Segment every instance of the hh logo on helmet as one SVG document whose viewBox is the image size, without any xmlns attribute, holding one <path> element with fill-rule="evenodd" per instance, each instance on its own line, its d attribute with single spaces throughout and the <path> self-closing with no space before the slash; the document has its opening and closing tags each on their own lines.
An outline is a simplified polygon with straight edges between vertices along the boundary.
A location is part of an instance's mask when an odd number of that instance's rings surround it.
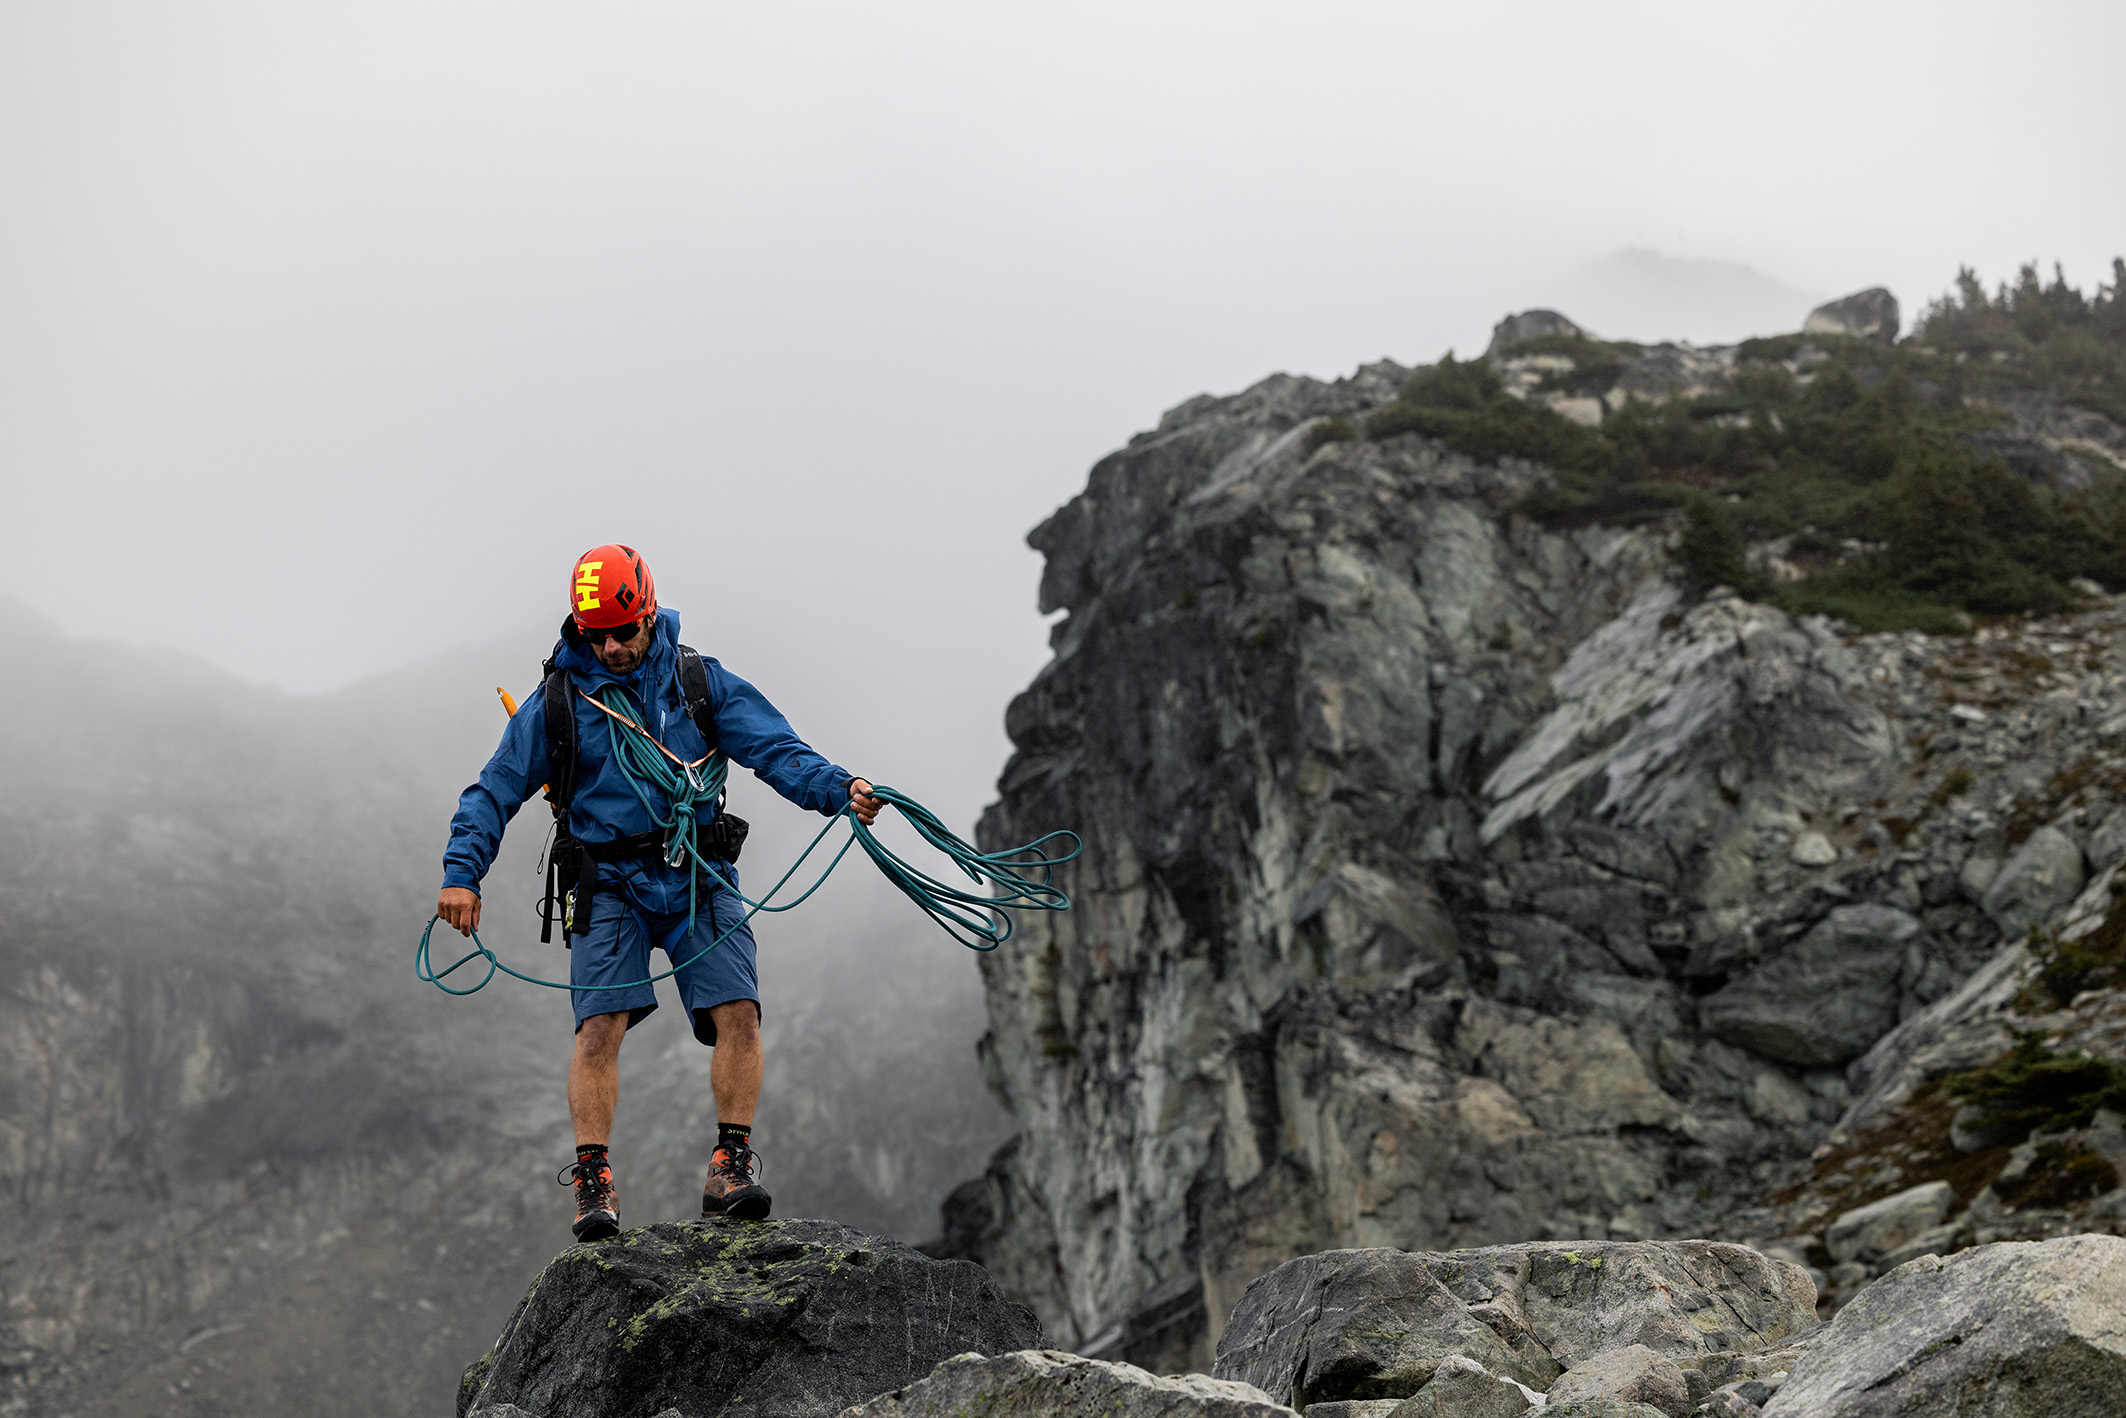
<svg viewBox="0 0 2126 1418">
<path fill-rule="evenodd" d="M 595 610 L 602 604 L 599 598 L 600 581 L 598 574 L 604 563 L 600 561 L 585 561 L 578 564 L 575 585 L 576 610 L 580 613 Z"/>
<path fill-rule="evenodd" d="M 656 614 L 658 608 L 654 582 L 640 555 L 629 547 L 615 543 L 596 546 L 583 553 L 574 566 L 570 589 L 574 621 L 585 631 L 623 626 Z"/>
</svg>

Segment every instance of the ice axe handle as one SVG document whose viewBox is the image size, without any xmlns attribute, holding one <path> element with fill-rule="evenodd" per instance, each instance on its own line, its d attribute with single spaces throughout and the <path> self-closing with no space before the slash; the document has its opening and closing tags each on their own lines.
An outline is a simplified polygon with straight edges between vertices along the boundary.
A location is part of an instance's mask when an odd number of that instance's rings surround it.
<svg viewBox="0 0 2126 1418">
<path fill-rule="evenodd" d="M 497 686 L 496 691 L 508 715 L 513 718 L 517 712 L 518 706 L 516 702 L 505 688 Z M 541 791 L 546 791 L 546 785 L 542 785 Z"/>
</svg>

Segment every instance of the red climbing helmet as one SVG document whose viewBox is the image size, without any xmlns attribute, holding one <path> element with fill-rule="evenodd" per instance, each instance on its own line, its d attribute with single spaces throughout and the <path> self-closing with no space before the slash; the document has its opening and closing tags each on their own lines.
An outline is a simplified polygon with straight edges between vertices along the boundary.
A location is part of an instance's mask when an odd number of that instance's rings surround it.
<svg viewBox="0 0 2126 1418">
<path fill-rule="evenodd" d="M 586 631 L 603 630 L 631 624 L 657 612 L 654 582 L 647 565 L 633 548 L 617 544 L 603 544 L 580 555 L 572 572 L 570 591 L 573 617 L 579 629 Z"/>
</svg>

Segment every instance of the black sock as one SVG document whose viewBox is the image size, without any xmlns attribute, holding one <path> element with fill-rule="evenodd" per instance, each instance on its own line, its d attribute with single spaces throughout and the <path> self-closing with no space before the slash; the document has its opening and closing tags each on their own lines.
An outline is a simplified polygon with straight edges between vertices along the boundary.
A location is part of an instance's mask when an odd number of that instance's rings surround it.
<svg viewBox="0 0 2126 1418">
<path fill-rule="evenodd" d="M 579 1143 L 576 1147 L 577 1163 L 582 1164 L 590 1164 L 609 1161 L 607 1154 L 609 1148 L 604 1144 L 585 1144 Z"/>
<path fill-rule="evenodd" d="M 718 1123 L 717 1148 L 749 1148 L 751 1124 Z"/>
</svg>

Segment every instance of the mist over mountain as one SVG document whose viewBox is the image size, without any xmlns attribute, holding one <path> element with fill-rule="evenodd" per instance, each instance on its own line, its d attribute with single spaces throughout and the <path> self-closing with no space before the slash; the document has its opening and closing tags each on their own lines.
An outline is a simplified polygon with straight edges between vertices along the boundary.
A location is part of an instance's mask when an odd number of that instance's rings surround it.
<svg viewBox="0 0 2126 1418">
<path fill-rule="evenodd" d="M 571 1152 L 562 1085 L 571 1042 L 566 995 L 505 980 L 455 1000 L 413 978 L 413 944 L 432 907 L 450 808 L 498 738 L 503 717 L 491 686 L 535 682 L 540 641 L 462 652 L 328 695 L 302 698 L 249 686 L 181 657 L 66 638 L 19 609 L 6 617 L 0 649 L 35 669 L 35 692 L 11 698 L 0 762 L 0 1166 L 13 1204 L 0 1228 L 0 1355 L 31 1412 L 439 1412 L 538 1264 L 567 1243 L 568 1192 L 552 1179 Z M 759 926 L 769 1073 L 757 1128 L 780 1215 L 822 1214 L 917 1240 L 934 1228 L 936 1200 L 1009 1130 L 976 1077 L 979 983 L 963 954 L 856 861 L 811 904 Z M 703 1051 L 668 1007 L 641 1026 L 622 1058 L 627 1082 L 615 1136 L 624 1217 L 632 1223 L 693 1215 L 714 1118 Z M 533 912 L 545 807 L 536 799 L 520 816 L 487 883 L 485 939 L 521 970 L 565 979 L 561 946 L 539 947 Z M 758 825 L 744 862 L 748 888 L 763 889 L 819 826 L 740 773 L 733 802 Z"/>
<path fill-rule="evenodd" d="M 1552 279 L 1535 291 L 1538 301 L 1568 311 L 1588 328 L 1612 339 L 1683 340 L 1701 344 L 1721 344 L 1798 328 L 1803 314 L 1824 298 L 1824 293 L 1806 293 L 1740 262 L 1676 256 L 1631 246 L 1578 266 Z"/>
</svg>

